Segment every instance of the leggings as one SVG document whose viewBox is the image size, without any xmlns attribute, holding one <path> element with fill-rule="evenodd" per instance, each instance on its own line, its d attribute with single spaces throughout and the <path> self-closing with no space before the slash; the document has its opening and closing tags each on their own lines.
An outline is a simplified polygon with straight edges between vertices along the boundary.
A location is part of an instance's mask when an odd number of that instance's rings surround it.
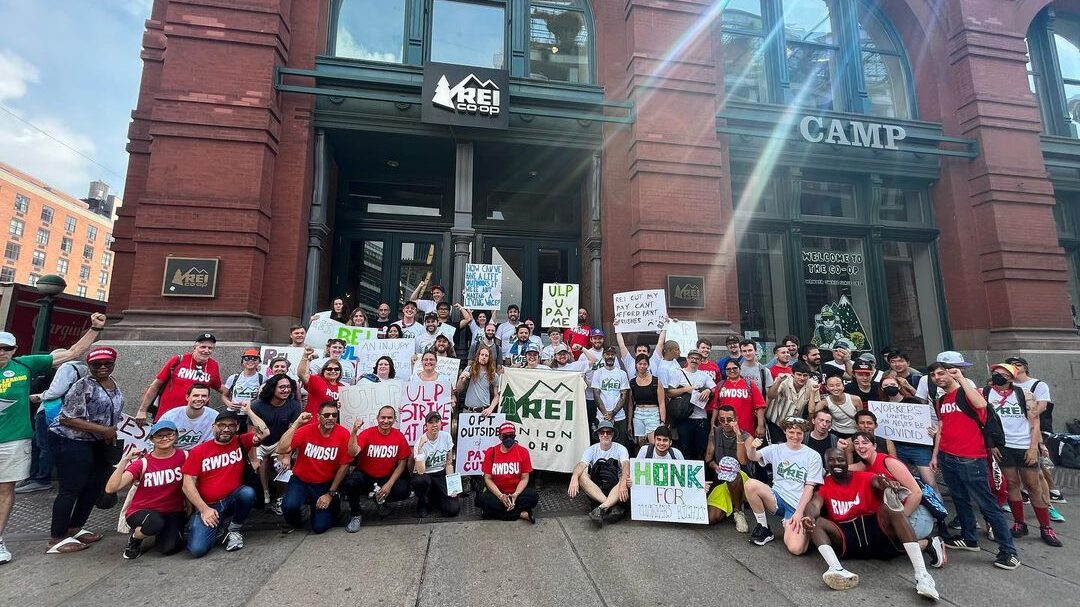
<svg viewBox="0 0 1080 607">
<path fill-rule="evenodd" d="M 478 492 L 475 502 L 477 507 L 481 509 L 483 519 L 517 520 L 522 512 L 531 512 L 537 505 L 539 501 L 539 496 L 536 490 L 531 487 L 526 487 L 515 502 L 515 509 L 507 510 L 503 503 L 489 491 Z"/>
<path fill-rule="evenodd" d="M 126 517 L 127 522 L 133 531 L 137 528 L 144 536 L 155 537 L 154 549 L 165 555 L 171 555 L 183 550 L 180 533 L 186 521 L 186 515 L 183 511 L 168 513 L 162 513 L 154 510 L 144 509 L 132 513 Z"/>
</svg>

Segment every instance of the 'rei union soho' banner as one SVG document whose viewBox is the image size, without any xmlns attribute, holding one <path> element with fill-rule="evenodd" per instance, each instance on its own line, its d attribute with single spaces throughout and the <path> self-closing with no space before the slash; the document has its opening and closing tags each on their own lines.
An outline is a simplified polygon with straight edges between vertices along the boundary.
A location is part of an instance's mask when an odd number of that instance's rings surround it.
<svg viewBox="0 0 1080 607">
<path fill-rule="evenodd" d="M 585 404 L 585 383 L 581 373 L 563 371 L 510 368 L 504 368 L 499 411 L 518 427 L 517 441 L 530 451 L 533 468 L 570 473 L 589 444 L 589 434 Z"/>
</svg>

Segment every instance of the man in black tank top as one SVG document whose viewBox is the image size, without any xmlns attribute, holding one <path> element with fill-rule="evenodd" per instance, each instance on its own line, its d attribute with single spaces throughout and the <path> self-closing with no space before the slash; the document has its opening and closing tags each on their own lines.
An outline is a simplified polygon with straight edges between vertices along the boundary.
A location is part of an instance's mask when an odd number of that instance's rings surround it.
<svg viewBox="0 0 1080 607">
<path fill-rule="evenodd" d="M 718 408 L 718 426 L 711 428 L 707 443 L 705 458 L 706 465 L 717 479 L 709 493 L 707 500 L 709 520 L 710 525 L 718 523 L 728 516 L 732 516 L 738 533 L 747 533 L 750 527 L 743 513 L 744 495 L 743 484 L 748 477 L 743 469 L 748 463 L 744 442 L 753 438 L 740 428 L 735 410 L 731 405 L 724 405 Z"/>
</svg>

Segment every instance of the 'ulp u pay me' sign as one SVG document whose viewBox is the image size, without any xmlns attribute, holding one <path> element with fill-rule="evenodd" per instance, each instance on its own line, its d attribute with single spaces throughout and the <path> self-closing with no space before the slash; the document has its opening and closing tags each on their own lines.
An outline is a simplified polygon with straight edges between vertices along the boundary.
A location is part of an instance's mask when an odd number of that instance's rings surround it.
<svg viewBox="0 0 1080 607">
<path fill-rule="evenodd" d="M 703 461 L 697 460 L 630 459 L 631 489 L 631 520 L 702 524 L 708 524 L 708 518 Z"/>
</svg>

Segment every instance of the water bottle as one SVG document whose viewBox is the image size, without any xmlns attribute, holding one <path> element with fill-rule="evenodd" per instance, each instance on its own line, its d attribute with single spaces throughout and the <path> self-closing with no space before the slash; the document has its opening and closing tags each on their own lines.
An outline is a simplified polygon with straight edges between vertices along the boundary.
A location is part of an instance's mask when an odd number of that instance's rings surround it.
<svg viewBox="0 0 1080 607">
<path fill-rule="evenodd" d="M 380 492 L 381 486 L 375 483 L 374 488 L 374 492 L 375 500 L 378 505 L 381 505 L 385 503 L 385 498 L 381 496 Z"/>
</svg>

